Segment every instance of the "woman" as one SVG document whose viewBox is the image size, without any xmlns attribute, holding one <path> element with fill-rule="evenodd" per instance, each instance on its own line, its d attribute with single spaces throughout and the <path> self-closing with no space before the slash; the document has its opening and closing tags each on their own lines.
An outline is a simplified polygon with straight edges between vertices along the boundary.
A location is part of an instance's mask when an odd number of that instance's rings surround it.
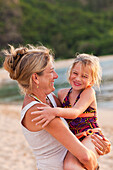
<svg viewBox="0 0 113 170">
<path fill-rule="evenodd" d="M 19 85 L 26 95 L 24 99 L 23 106 L 21 114 L 21 121 L 23 132 L 27 140 L 35 155 L 37 161 L 37 165 L 38 169 L 43 170 L 63 170 L 63 164 L 64 159 L 68 153 L 67 150 L 69 150 L 77 159 L 71 163 L 72 169 L 73 169 L 74 164 L 81 163 L 83 169 L 87 169 L 92 170 L 97 167 L 97 161 L 95 156 L 93 152 L 89 150 L 84 146 L 82 144 L 69 130 L 63 122 L 60 118 L 56 118 L 49 123 L 45 128 L 42 128 L 42 125 L 36 125 L 35 121 L 32 122 L 32 120 L 35 116 L 30 113 L 38 109 L 36 107 L 44 106 L 48 106 L 54 107 L 56 102 L 59 107 L 59 103 L 56 97 L 50 93 L 55 90 L 54 85 L 54 80 L 58 78 L 57 74 L 54 70 L 52 52 L 51 54 L 50 50 L 44 47 L 36 47 L 38 48 L 30 47 L 29 48 L 23 47 L 15 49 L 11 46 L 11 50 L 10 53 L 6 52 L 6 56 L 4 64 L 4 68 L 9 72 L 11 78 L 17 81 Z M 101 154 L 106 153 L 110 151 L 110 144 L 108 140 L 103 139 L 98 136 L 93 136 L 93 142 L 95 143 L 98 153 Z M 47 99 L 50 97 L 50 100 Z M 102 153 L 101 148 L 103 151 Z"/>
</svg>

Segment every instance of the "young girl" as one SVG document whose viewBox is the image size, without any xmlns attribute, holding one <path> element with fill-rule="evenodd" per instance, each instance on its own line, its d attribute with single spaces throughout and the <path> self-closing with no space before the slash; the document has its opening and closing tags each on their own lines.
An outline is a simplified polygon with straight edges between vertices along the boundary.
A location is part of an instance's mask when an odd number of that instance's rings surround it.
<svg viewBox="0 0 113 170">
<path fill-rule="evenodd" d="M 100 66 L 98 57 L 92 55 L 84 54 L 79 54 L 76 58 L 69 71 L 69 75 L 68 79 L 71 86 L 71 88 L 61 89 L 58 93 L 58 97 L 60 101 L 62 104 L 63 108 L 58 107 L 54 108 L 43 108 L 45 107 L 39 108 L 38 116 L 39 115 L 41 115 L 33 120 L 38 121 L 37 124 L 43 123 L 43 126 L 46 126 L 50 121 L 56 117 L 61 117 L 65 118 L 68 124 L 70 129 L 74 135 L 76 135 L 79 140 L 88 148 L 92 150 L 98 158 L 99 156 L 97 153 L 93 144 L 91 141 L 91 135 L 94 133 L 98 133 L 96 134 L 102 135 L 101 130 L 97 122 L 97 105 L 96 100 L 95 91 L 92 87 L 97 84 L 98 88 L 101 81 L 101 68 Z M 66 158 L 64 162 L 64 166 L 68 167 L 68 161 L 70 164 L 72 160 L 73 162 L 73 157 L 70 153 Z"/>
</svg>

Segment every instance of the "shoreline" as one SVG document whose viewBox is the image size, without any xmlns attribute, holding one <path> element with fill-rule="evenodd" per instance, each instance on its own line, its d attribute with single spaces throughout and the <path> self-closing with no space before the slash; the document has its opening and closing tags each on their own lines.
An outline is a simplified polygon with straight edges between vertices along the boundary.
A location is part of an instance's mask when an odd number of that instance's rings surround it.
<svg viewBox="0 0 113 170">
<path fill-rule="evenodd" d="M 72 59 L 66 59 L 55 61 L 55 67 L 56 69 L 68 67 L 73 63 L 74 59 L 75 58 L 70 58 Z M 101 61 L 106 61 L 112 59 L 113 59 L 113 55 L 109 55 L 105 56 L 100 56 L 99 59 Z"/>
</svg>

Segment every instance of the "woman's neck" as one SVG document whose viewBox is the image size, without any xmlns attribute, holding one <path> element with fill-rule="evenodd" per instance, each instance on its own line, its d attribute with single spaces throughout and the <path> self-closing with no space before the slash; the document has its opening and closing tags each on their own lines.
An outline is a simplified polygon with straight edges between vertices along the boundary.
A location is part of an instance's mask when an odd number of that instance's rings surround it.
<svg viewBox="0 0 113 170">
<path fill-rule="evenodd" d="M 34 90 L 30 93 L 30 94 L 35 97 L 43 103 L 46 103 L 46 99 L 47 95 L 43 92 L 38 89 Z"/>
</svg>

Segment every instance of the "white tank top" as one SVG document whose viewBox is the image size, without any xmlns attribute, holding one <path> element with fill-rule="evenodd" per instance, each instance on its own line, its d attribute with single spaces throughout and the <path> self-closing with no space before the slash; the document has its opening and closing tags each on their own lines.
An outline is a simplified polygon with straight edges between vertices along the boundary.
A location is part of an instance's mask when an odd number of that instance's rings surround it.
<svg viewBox="0 0 113 170">
<path fill-rule="evenodd" d="M 67 149 L 62 145 L 51 135 L 46 131 L 44 129 L 36 132 L 32 132 L 27 129 L 22 125 L 22 121 L 28 109 L 34 105 L 38 103 L 38 101 L 33 101 L 27 105 L 22 109 L 21 114 L 21 123 L 23 132 L 26 139 L 33 151 L 33 152 L 35 155 L 37 163 L 37 166 L 38 170 L 63 170 L 63 161 L 65 156 L 67 152 Z M 50 95 L 48 95 L 49 98 L 54 107 L 56 107 L 57 106 L 55 101 L 51 93 Z M 62 119 L 66 125 L 67 125 L 66 121 L 63 119 Z"/>
</svg>

